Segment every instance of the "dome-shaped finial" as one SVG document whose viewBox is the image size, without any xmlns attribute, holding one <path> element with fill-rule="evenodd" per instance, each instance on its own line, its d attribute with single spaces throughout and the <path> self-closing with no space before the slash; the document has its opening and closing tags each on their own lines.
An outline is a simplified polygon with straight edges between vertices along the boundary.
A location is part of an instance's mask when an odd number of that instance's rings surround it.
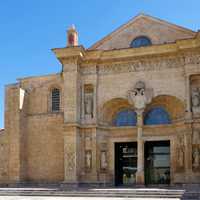
<svg viewBox="0 0 200 200">
<path fill-rule="evenodd" d="M 78 46 L 78 32 L 77 32 L 74 24 L 73 24 L 68 28 L 67 35 L 67 45 L 68 47 L 73 46 Z"/>
</svg>

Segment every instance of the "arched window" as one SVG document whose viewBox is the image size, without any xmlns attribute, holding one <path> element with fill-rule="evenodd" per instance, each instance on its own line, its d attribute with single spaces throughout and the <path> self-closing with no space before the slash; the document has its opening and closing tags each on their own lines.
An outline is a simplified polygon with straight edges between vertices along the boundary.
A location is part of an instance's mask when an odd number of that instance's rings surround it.
<svg viewBox="0 0 200 200">
<path fill-rule="evenodd" d="M 140 36 L 136 38 L 131 42 L 130 47 L 137 48 L 141 47 L 148 46 L 152 45 L 151 40 L 148 38 L 144 36 Z"/>
<path fill-rule="evenodd" d="M 52 112 L 58 112 L 60 109 L 60 90 L 58 88 L 54 88 L 53 90 L 52 88 L 51 95 L 51 108 Z"/>
<path fill-rule="evenodd" d="M 154 108 L 153 108 L 149 111 L 148 112 L 145 116 L 144 119 L 144 124 L 147 125 L 153 125 L 170 124 L 171 122 L 170 117 L 168 113 L 164 108 L 160 107 L 156 107 Z"/>
<path fill-rule="evenodd" d="M 136 113 L 132 110 L 128 109 L 124 110 L 123 110 L 119 112 L 118 112 L 113 122 L 114 126 L 136 126 L 137 121 L 137 117 Z"/>
</svg>

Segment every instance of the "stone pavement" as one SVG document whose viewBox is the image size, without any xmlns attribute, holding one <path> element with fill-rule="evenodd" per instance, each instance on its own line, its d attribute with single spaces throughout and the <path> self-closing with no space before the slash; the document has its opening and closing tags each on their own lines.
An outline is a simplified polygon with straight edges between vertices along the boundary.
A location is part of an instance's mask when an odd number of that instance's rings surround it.
<svg viewBox="0 0 200 200">
<path fill-rule="evenodd" d="M 104 197 L 39 197 L 23 196 L 24 197 L 16 196 L 2 196 L 1 195 L 0 200 L 109 200 L 107 199 L 112 200 L 144 200 L 144 198 L 116 198 L 108 197 L 110 198 Z M 159 198 L 159 200 L 181 200 L 178 198 Z M 158 198 L 148 198 L 148 200 L 158 200 Z"/>
</svg>

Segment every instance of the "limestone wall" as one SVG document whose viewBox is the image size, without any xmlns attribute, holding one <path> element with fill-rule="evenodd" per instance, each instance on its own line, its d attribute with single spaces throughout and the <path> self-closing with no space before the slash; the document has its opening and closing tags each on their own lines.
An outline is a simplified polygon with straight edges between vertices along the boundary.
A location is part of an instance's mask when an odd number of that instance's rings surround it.
<svg viewBox="0 0 200 200">
<path fill-rule="evenodd" d="M 185 100 L 185 80 L 183 72 L 183 69 L 182 69 L 176 68 L 178 69 L 172 69 L 174 70 L 168 69 L 159 71 L 137 72 L 130 72 L 118 74 L 112 74 L 101 76 L 99 78 L 99 89 L 98 98 L 100 106 L 101 107 L 105 102 L 114 98 L 127 98 L 127 94 L 128 90 L 132 89 L 136 82 L 140 80 L 144 81 L 146 84 L 146 86 L 154 89 L 154 96 L 163 95 L 167 95 L 174 96 L 180 99 L 184 102 Z"/>
<path fill-rule="evenodd" d="M 19 182 L 27 181 L 34 182 L 80 182 L 90 183 L 105 182 L 114 183 L 114 142 L 137 141 L 137 129 L 132 127 L 113 127 L 112 120 L 118 110 L 131 107 L 128 101 L 128 91 L 132 89 L 137 81 L 144 81 L 147 88 L 153 89 L 153 96 L 152 103 L 148 106 L 146 111 L 156 105 L 164 106 L 172 117 L 172 125 L 145 127 L 143 136 L 145 140 L 171 140 L 171 151 L 172 183 L 198 182 L 199 174 L 198 157 L 194 157 L 199 144 L 195 143 L 193 137 L 199 137 L 194 131 L 200 132 L 198 114 L 194 117 L 191 112 L 190 76 L 194 74 L 200 74 L 199 65 L 199 54 L 195 55 L 195 59 L 188 59 L 191 56 L 178 54 L 174 55 L 168 54 L 164 56 L 158 56 L 136 58 L 132 57 L 120 60 L 100 61 L 91 64 L 78 59 L 73 59 L 65 64 L 63 73 L 53 75 L 20 79 L 18 84 L 10 85 L 6 87 L 5 126 L 5 132 L 0 135 L 0 152 L 6 152 L 0 158 L 4 161 L 0 165 L 0 181 Z M 55 87 L 61 90 L 61 110 L 55 113 L 51 112 L 50 106 L 51 98 L 51 90 Z"/>
<path fill-rule="evenodd" d="M 27 107 L 25 108 L 26 118 L 26 139 L 25 143 L 26 153 L 26 169 L 27 173 L 26 176 L 26 180 L 34 182 L 58 182 L 63 181 L 64 177 L 63 150 L 63 96 L 63 86 L 62 77 L 59 73 L 58 75 L 52 75 L 40 77 L 30 78 L 25 79 L 21 80 L 21 86 L 26 90 L 27 94 Z M 52 113 L 50 103 L 51 105 L 51 89 L 55 88 L 55 87 L 60 89 L 61 99 L 61 110 L 57 113 Z"/>
<path fill-rule="evenodd" d="M 50 106 L 51 100 L 51 90 L 54 88 L 59 88 L 61 91 L 61 112 L 63 112 L 63 101 L 62 103 L 63 97 L 62 98 L 63 90 L 63 83 L 62 74 L 55 74 L 53 75 L 45 76 L 28 78 L 20 80 L 21 87 L 27 92 L 27 105 L 26 112 L 29 116 L 30 115 L 49 113 L 51 112 Z"/>
<path fill-rule="evenodd" d="M 96 95 L 97 101 L 95 101 L 97 110 L 98 122 L 102 122 L 105 117 L 103 114 L 105 105 L 112 100 L 118 102 L 116 105 L 111 104 L 109 105 L 115 109 L 121 103 L 116 99 L 121 99 L 128 100 L 128 91 L 132 89 L 136 83 L 136 82 L 141 81 L 145 82 L 147 88 L 153 88 L 153 97 L 155 98 L 165 96 L 167 96 L 172 99 L 170 107 L 172 113 L 174 112 L 176 103 L 179 102 L 177 105 L 182 105 L 182 110 L 179 110 L 179 118 L 183 117 L 186 108 L 188 103 L 188 95 L 186 94 L 187 90 L 187 79 L 184 66 L 182 62 L 177 61 L 175 57 L 162 57 L 160 58 L 149 59 L 145 61 L 141 59 L 141 60 L 127 62 L 115 63 L 109 63 L 102 64 L 98 66 L 98 73 L 92 70 L 88 71 L 86 65 L 83 69 L 82 84 L 88 83 L 93 84 L 96 89 Z M 149 63 L 148 66 L 143 66 L 141 70 L 139 69 L 135 69 L 134 66 L 138 62 L 145 62 Z M 156 103 L 165 105 L 167 100 L 163 99 Z M 92 66 L 88 66 L 89 70 Z M 108 112 L 112 112 L 111 110 Z"/>
<path fill-rule="evenodd" d="M 27 180 L 34 182 L 62 182 L 64 179 L 64 156 L 63 152 L 64 148 L 63 137 L 63 114 L 44 114 L 40 115 L 28 116 L 27 123 L 27 133 L 26 131 L 27 137 L 26 145 L 27 159 Z"/>
<path fill-rule="evenodd" d="M 127 101 L 127 92 L 134 86 L 137 81 L 144 81 L 147 88 L 153 88 L 154 93 L 154 97 L 151 104 L 147 106 L 147 110 L 154 106 L 164 106 L 171 116 L 173 125 L 167 126 L 156 126 L 144 127 L 144 136 L 145 140 L 170 140 L 171 148 L 171 177 L 172 183 L 195 183 L 199 182 L 199 178 L 200 172 L 198 167 L 192 167 L 194 160 L 194 150 L 191 148 L 195 149 L 199 148 L 197 144 L 191 145 L 193 128 L 190 123 L 185 125 L 185 121 L 188 117 L 188 112 L 191 112 L 190 76 L 191 74 L 200 74 L 199 63 L 196 59 L 191 58 L 187 54 L 185 61 L 179 60 L 177 61 L 175 57 L 161 57 L 156 60 L 153 58 L 149 60 L 148 68 L 144 65 L 137 69 L 134 68 L 133 61 L 128 62 L 122 62 L 99 64 L 96 71 L 91 69 L 91 65 L 84 64 L 82 82 L 94 84 L 96 88 L 97 101 L 96 102 L 98 122 L 99 124 L 107 126 L 112 126 L 112 118 L 117 109 L 126 108 L 130 107 Z M 105 140 L 107 146 L 106 150 L 109 161 L 107 171 L 103 171 L 99 170 L 100 163 L 97 162 L 97 169 L 99 176 L 99 181 L 105 181 L 105 173 L 107 174 L 106 181 L 114 182 L 114 142 L 119 141 L 132 141 L 137 140 L 134 136 L 133 129 L 117 128 L 112 127 L 111 129 L 97 130 L 97 158 L 100 158 L 101 145 Z M 200 138 L 198 140 L 200 143 Z M 197 154 L 196 149 L 195 154 Z"/>
<path fill-rule="evenodd" d="M 150 17 L 142 16 L 138 16 L 135 20 L 131 21 L 123 26 L 116 30 L 112 33 L 92 46 L 92 49 L 98 49 L 105 50 L 112 49 L 129 48 L 132 41 L 134 39 L 139 36 L 147 36 L 152 42 L 152 44 L 159 44 L 170 43 L 174 42 L 179 39 L 184 39 L 194 37 L 195 33 L 186 29 L 178 27 L 160 20 L 153 19 Z"/>
<path fill-rule="evenodd" d="M 8 145 L 8 138 L 6 134 L 4 129 L 1 129 L 0 132 L 0 156 L 1 154 L 0 159 L 0 183 L 7 183 L 8 181 L 8 160 L 9 154 L 8 149 L 9 151 L 8 147 L 9 143 Z"/>
<path fill-rule="evenodd" d="M 23 159 L 25 154 L 24 148 L 24 131 L 25 123 L 23 123 L 24 118 L 23 113 L 22 111 L 21 113 L 19 108 L 20 102 L 20 88 L 18 84 L 14 84 L 6 87 L 6 91 L 5 112 L 5 132 L 8 138 L 8 150 L 9 154 L 7 160 L 8 158 L 8 166 L 9 182 L 17 182 L 24 179 L 26 173 L 25 166 L 25 160 Z"/>
</svg>

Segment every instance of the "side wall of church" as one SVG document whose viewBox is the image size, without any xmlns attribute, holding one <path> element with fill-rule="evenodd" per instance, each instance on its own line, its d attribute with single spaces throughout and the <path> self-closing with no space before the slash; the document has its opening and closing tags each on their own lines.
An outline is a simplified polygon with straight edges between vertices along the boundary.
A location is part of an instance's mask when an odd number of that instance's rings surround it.
<svg viewBox="0 0 200 200">
<path fill-rule="evenodd" d="M 9 157 L 8 150 L 9 150 L 8 147 L 9 143 L 8 142 L 8 138 L 6 133 L 5 130 L 0 130 L 0 156 L 1 154 L 0 159 L 0 183 L 3 184 L 7 182 L 8 182 L 8 155 Z"/>
<path fill-rule="evenodd" d="M 63 181 L 64 172 L 63 155 L 63 113 L 62 100 L 61 103 L 61 108 L 60 112 L 52 113 L 50 107 L 51 89 L 55 88 L 59 88 L 62 95 L 62 90 L 63 84 L 61 75 L 56 75 L 33 78 L 21 79 L 19 84 L 7 85 L 6 90 L 5 117 L 5 130 L 1 131 L 0 140 L 1 161 L 0 168 L 0 183 L 14 183 L 27 181 L 36 182 L 58 182 Z"/>
<path fill-rule="evenodd" d="M 26 175 L 26 171 L 25 167 L 26 163 L 25 156 L 26 153 L 24 147 L 24 141 L 25 137 L 24 133 L 25 123 L 24 124 L 25 120 L 24 114 L 22 110 L 20 110 L 20 89 L 19 84 L 12 84 L 14 85 L 9 85 L 6 87 L 5 102 L 5 133 L 8 143 L 8 147 L 7 145 L 8 151 L 7 158 L 8 166 L 7 170 L 8 174 L 8 178 L 7 182 L 11 183 L 15 183 L 20 181 L 24 179 Z"/>
<path fill-rule="evenodd" d="M 63 153 L 63 114 L 45 114 L 41 115 L 29 116 L 27 120 L 27 139 L 26 143 L 27 149 L 26 147 L 27 155 L 27 180 L 33 182 L 58 182 L 63 181 L 64 172 Z"/>
<path fill-rule="evenodd" d="M 63 116 L 62 95 L 63 85 L 62 74 L 27 79 L 21 81 L 21 86 L 28 92 L 27 99 L 26 116 L 27 120 L 26 137 L 26 149 L 27 155 L 26 154 L 27 169 L 26 167 L 27 172 L 26 179 L 32 182 L 58 182 L 63 181 L 64 172 L 63 153 Z M 61 111 L 54 113 L 51 110 L 51 89 L 56 88 L 60 89 L 61 97 Z"/>
</svg>

